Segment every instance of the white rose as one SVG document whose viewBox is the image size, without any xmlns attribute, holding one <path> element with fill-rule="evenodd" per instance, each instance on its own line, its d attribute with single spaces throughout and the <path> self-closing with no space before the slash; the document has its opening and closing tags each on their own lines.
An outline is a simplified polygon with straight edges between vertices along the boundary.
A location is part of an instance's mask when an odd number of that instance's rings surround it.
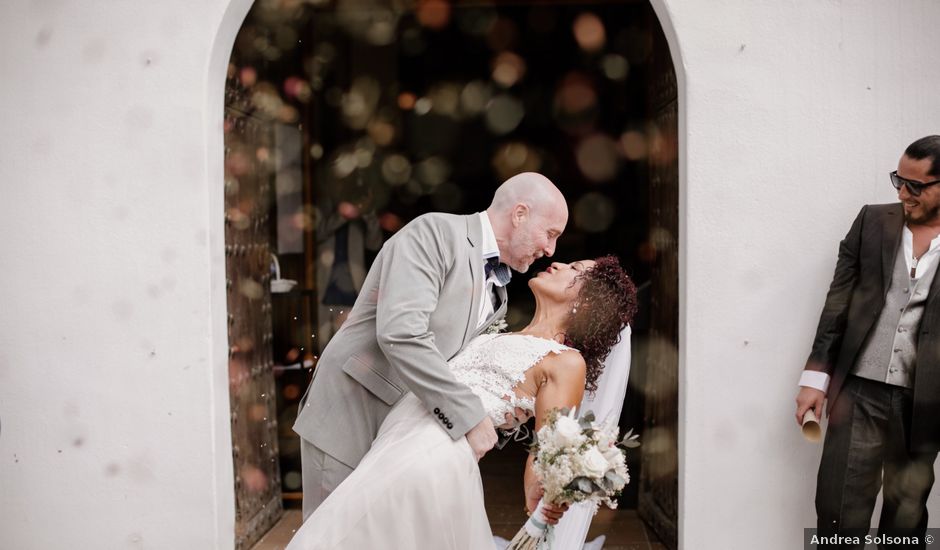
<svg viewBox="0 0 940 550">
<path fill-rule="evenodd" d="M 556 420 L 555 427 L 556 440 L 560 446 L 570 446 L 579 443 L 581 436 L 581 428 L 577 421 L 566 416 L 561 416 Z"/>
<path fill-rule="evenodd" d="M 612 444 L 610 444 L 605 447 L 603 447 L 601 452 L 605 458 L 608 462 L 612 463 L 617 460 L 617 456 L 622 454 L 619 448 Z"/>
<path fill-rule="evenodd" d="M 609 468 L 609 464 L 607 460 L 601 452 L 596 447 L 592 447 L 583 455 L 582 462 L 585 472 L 588 476 L 598 478 L 603 477 Z"/>
</svg>

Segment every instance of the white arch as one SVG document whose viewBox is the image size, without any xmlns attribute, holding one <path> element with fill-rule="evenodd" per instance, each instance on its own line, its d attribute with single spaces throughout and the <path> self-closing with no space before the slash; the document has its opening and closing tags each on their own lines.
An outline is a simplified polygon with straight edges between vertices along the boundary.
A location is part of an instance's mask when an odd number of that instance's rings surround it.
<svg viewBox="0 0 940 550">
<path fill-rule="evenodd" d="M 205 129 L 207 181 L 215 183 L 208 186 L 208 202 L 211 305 L 210 333 L 212 390 L 213 436 L 214 462 L 217 466 L 214 482 L 214 516 L 216 548 L 235 548 L 235 503 L 228 365 L 226 274 L 224 251 L 224 192 L 221 183 L 224 179 L 224 103 L 226 74 L 236 37 L 252 5 L 254 0 L 229 0 L 214 36 L 207 69 Z"/>
<path fill-rule="evenodd" d="M 678 414 L 677 429 L 678 491 L 677 532 L 678 548 L 688 548 L 684 538 L 684 526 L 686 515 L 686 473 L 685 469 L 686 433 L 686 395 L 687 391 L 686 376 L 687 357 L 685 344 L 686 339 L 687 315 L 686 309 L 687 281 L 686 275 L 688 234 L 687 227 L 687 185 L 688 164 L 687 147 L 687 92 L 686 75 L 681 45 L 668 4 L 668 0 L 649 0 L 665 36 L 673 63 L 677 84 L 677 141 L 678 185 L 678 316 Z"/>
<path fill-rule="evenodd" d="M 228 352 L 225 285 L 226 275 L 224 256 L 223 189 L 221 185 L 209 185 L 210 224 L 209 241 L 211 254 L 212 312 L 211 326 L 213 359 L 213 374 L 214 445 L 217 455 L 216 495 L 215 510 L 218 548 L 234 547 L 234 518 L 235 502 L 232 465 L 228 378 Z M 684 459 L 686 415 L 686 357 L 684 344 L 686 331 L 686 276 L 687 224 L 683 214 L 687 206 L 686 101 L 686 77 L 680 43 L 666 0 L 649 0 L 666 38 L 677 79 L 678 140 L 679 198 L 678 256 L 679 268 L 678 425 L 678 548 L 685 548 L 683 522 L 685 507 L 685 478 Z M 224 178 L 224 91 L 227 69 L 236 36 L 255 0 L 229 0 L 214 38 L 209 58 L 207 90 L 207 174 L 209 182 L 221 182 Z"/>
</svg>

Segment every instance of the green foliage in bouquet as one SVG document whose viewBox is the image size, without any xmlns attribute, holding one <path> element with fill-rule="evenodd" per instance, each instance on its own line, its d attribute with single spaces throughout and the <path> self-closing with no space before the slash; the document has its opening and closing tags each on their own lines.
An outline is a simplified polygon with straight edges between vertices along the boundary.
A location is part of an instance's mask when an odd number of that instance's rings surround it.
<svg viewBox="0 0 940 550">
<path fill-rule="evenodd" d="M 598 424 L 595 415 L 589 410 L 575 420 L 572 410 L 566 408 L 549 410 L 543 427 L 534 436 L 529 452 L 535 455 L 535 467 L 552 501 L 570 503 L 588 500 L 614 507 L 615 503 L 611 499 L 618 496 L 629 480 L 624 457 L 626 450 L 639 447 L 638 435 L 634 434 L 632 429 L 618 439 L 619 428 L 606 424 Z"/>
</svg>

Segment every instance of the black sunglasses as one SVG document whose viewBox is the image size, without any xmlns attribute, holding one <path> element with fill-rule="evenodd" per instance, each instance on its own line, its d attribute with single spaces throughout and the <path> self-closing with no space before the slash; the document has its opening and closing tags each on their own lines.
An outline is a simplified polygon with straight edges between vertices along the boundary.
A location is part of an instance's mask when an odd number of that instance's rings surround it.
<svg viewBox="0 0 940 550">
<path fill-rule="evenodd" d="M 923 190 L 930 186 L 940 183 L 940 180 L 936 180 L 924 183 L 919 182 L 904 178 L 898 175 L 897 171 L 893 171 L 889 175 L 892 185 L 896 190 L 900 190 L 902 186 L 905 186 L 912 196 L 920 196 Z"/>
</svg>

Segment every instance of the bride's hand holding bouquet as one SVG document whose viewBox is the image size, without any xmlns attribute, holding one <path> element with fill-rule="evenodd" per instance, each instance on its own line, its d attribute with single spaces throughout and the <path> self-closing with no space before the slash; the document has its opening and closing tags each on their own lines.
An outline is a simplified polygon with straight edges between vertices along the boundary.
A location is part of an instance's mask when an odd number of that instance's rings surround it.
<svg viewBox="0 0 940 550">
<path fill-rule="evenodd" d="M 538 548 L 551 548 L 551 523 L 568 505 L 579 502 L 592 502 L 596 510 L 602 503 L 612 509 L 618 505 L 614 499 L 629 481 L 623 450 L 640 445 L 631 431 L 618 441 L 619 428 L 610 423 L 598 424 L 590 411 L 578 419 L 574 409 L 556 409 L 549 412 L 545 423 L 536 435 L 529 452 L 534 456 L 533 470 L 538 479 L 542 494 L 535 511 L 510 544 L 507 550 L 528 550 Z M 533 485 L 527 484 L 527 507 L 539 492 Z"/>
</svg>

